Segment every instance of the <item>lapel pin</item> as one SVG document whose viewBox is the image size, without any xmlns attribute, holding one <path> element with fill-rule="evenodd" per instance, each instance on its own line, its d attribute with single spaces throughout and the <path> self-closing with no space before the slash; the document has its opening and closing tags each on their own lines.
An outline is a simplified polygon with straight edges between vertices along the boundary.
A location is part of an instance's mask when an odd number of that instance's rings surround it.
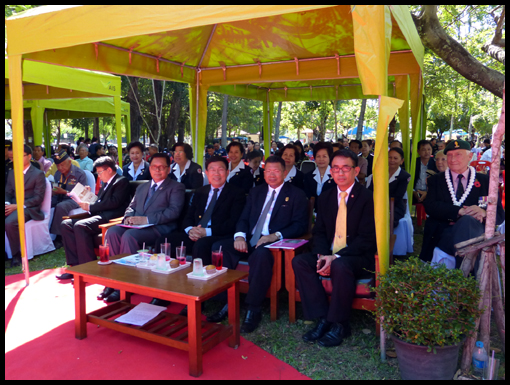
<svg viewBox="0 0 510 385">
<path fill-rule="evenodd" d="M 354 195 L 351 195 L 351 198 L 354 198 Z"/>
<path fill-rule="evenodd" d="M 289 201 L 289 197 L 286 197 L 285 200 L 287 203 Z"/>
</svg>

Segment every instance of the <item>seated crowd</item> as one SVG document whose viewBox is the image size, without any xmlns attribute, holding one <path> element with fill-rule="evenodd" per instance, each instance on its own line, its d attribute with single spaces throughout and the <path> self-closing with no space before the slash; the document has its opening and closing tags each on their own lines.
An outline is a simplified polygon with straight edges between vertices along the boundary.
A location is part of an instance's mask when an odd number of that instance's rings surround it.
<svg viewBox="0 0 510 385">
<path fill-rule="evenodd" d="M 51 206 L 55 208 L 50 232 L 58 236 L 56 243 L 62 242 L 69 266 L 96 260 L 93 237 L 101 232 L 100 225 L 120 216 L 124 224 L 153 226 L 138 229 L 112 226 L 105 235 L 111 255 L 136 253 L 144 243 L 157 249 L 165 241 L 186 246 L 192 258 L 202 258 L 205 264 L 211 263 L 211 250 L 223 249 L 223 266 L 234 270 L 242 259 L 249 263 L 249 289 L 245 300 L 247 311 L 240 332 L 250 333 L 258 327 L 262 317 L 262 304 L 271 283 L 274 257 L 266 245 L 282 239 L 303 237 L 308 229 L 308 199 L 315 198 L 315 220 L 309 252 L 296 256 L 292 264 L 302 299 L 304 316 L 308 320 L 316 320 L 314 327 L 303 335 L 303 340 L 327 347 L 340 345 L 350 333 L 349 323 L 356 279 L 366 271 L 375 271 L 376 238 L 373 196 L 373 140 L 333 143 L 321 142 L 304 147 L 300 144 L 279 145 L 273 141 L 268 157 L 252 142 L 247 153 L 241 142 L 231 142 L 225 150 L 217 143 L 207 148 L 204 167 L 194 162 L 192 147 L 185 143 L 177 143 L 172 149 L 172 156 L 151 145 L 148 158 L 141 142 L 132 142 L 126 148 L 130 163 L 119 169 L 116 150 L 107 156 L 99 143 L 78 146 L 79 159 L 72 161 L 68 147 L 62 147 L 48 163 L 40 146 L 36 156 L 28 145 L 24 149 L 25 197 L 25 221 L 41 219 L 40 206 L 44 196 L 44 176 L 51 176 L 54 183 Z M 432 157 L 436 144 L 421 140 L 419 144 L 412 201 L 423 204 L 429 217 L 426 222 L 421 257 L 424 261 L 451 259 L 457 268 L 461 262 L 454 257 L 454 244 L 481 234 L 484 230 L 485 209 L 479 205 L 480 198 L 488 195 L 488 176 L 468 166 L 473 156 L 470 143 L 460 140 L 450 141 Z M 393 141 L 388 152 L 390 198 L 395 198 L 393 227 L 397 227 L 407 211 L 407 187 L 412 175 L 403 169 L 404 155 L 401 142 Z M 20 257 L 13 172 L 7 171 L 8 149 L 6 142 L 5 222 L 14 262 L 18 264 Z M 76 202 L 67 195 L 78 182 L 88 187 L 87 171 L 97 175 L 97 202 L 90 204 Z M 214 298 L 225 305 L 220 311 L 207 317 L 209 322 L 220 322 L 228 316 L 227 295 L 223 293 Z M 120 299 L 119 291 L 106 287 L 97 298 L 112 302 Z M 330 302 L 320 280 L 321 276 L 330 276 L 333 288 Z M 129 181 L 148 181 L 139 184 L 130 202 Z M 504 220 L 504 210 L 498 201 L 497 225 Z M 71 210 L 79 208 L 84 212 L 78 217 L 67 218 Z M 194 192 L 189 204 L 185 203 L 186 190 Z M 151 303 L 167 306 L 168 302 L 154 298 Z M 66 273 L 56 278 L 69 280 L 73 275 Z M 314 166 L 305 173 L 300 170 L 310 163 Z"/>
</svg>

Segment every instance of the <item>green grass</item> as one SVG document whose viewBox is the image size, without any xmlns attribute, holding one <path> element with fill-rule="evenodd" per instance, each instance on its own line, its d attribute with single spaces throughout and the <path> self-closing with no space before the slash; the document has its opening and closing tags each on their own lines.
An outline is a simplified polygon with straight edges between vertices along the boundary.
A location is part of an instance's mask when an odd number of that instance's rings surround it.
<svg viewBox="0 0 510 385">
<path fill-rule="evenodd" d="M 354 310 L 351 321 L 352 336 L 343 341 L 342 346 L 331 348 L 323 348 L 316 344 L 308 344 L 302 341 L 302 335 L 312 328 L 313 324 L 304 324 L 300 302 L 296 307 L 297 323 L 292 325 L 288 323 L 288 299 L 287 294 L 284 290 L 280 295 L 279 310 L 279 319 L 272 323 L 269 318 L 269 299 L 265 301 L 263 309 L 264 313 L 262 321 L 258 329 L 254 333 L 242 335 L 243 337 L 295 368 L 301 373 L 313 379 L 343 380 L 347 379 L 352 380 L 356 379 L 365 380 L 400 379 L 397 359 L 388 357 L 385 363 L 380 362 L 379 339 L 375 334 L 375 321 L 369 312 Z M 49 253 L 34 257 L 29 263 L 30 271 L 66 267 L 64 248 Z M 414 217 L 415 239 L 414 254 L 419 256 L 423 235 L 423 227 L 417 228 Z M 503 344 L 498 335 L 495 325 L 491 325 L 491 346 L 503 349 Z M 220 310 L 221 305 L 213 301 L 208 301 L 204 312 L 209 315 Z M 501 359 L 499 379 L 505 376 L 505 355 L 502 351 L 495 356 Z M 21 267 L 10 268 L 10 262 L 6 262 L 5 276 L 22 273 Z M 387 340 L 387 350 L 393 350 L 392 342 Z M 244 295 L 241 295 L 241 303 L 244 303 Z M 244 317 L 243 309 L 240 317 Z"/>
</svg>

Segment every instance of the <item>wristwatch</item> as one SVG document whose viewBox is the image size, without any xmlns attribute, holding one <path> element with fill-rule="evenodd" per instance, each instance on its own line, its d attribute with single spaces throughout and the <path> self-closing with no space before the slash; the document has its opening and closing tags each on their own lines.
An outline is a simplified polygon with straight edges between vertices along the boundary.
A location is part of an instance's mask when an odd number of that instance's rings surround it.
<svg viewBox="0 0 510 385">
<path fill-rule="evenodd" d="M 275 236 L 276 235 L 278 240 L 281 240 L 283 237 L 281 233 L 279 232 L 275 232 Z"/>
</svg>

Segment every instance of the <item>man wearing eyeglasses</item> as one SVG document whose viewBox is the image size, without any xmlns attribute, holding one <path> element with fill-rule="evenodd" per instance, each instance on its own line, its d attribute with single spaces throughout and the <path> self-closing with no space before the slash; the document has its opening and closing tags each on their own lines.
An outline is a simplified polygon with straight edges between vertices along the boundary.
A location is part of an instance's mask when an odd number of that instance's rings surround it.
<svg viewBox="0 0 510 385">
<path fill-rule="evenodd" d="M 94 163 L 94 167 L 97 171 L 99 179 L 104 183 L 98 194 L 98 198 L 95 203 L 77 202 L 78 204 L 86 213 L 76 215 L 62 221 L 60 226 L 67 264 L 73 266 L 85 263 L 97 259 L 94 249 L 94 237 L 102 232 L 98 225 L 107 223 L 112 219 L 116 218 L 124 214 L 125 210 L 129 203 L 129 183 L 126 178 L 117 174 L 115 161 L 109 157 L 104 156 L 97 159 Z M 68 272 L 56 277 L 61 280 L 73 278 L 73 275 Z M 90 186 L 84 187 L 90 191 Z"/>
<path fill-rule="evenodd" d="M 115 255 L 125 253 L 133 254 L 142 247 L 143 243 L 147 245 L 153 245 L 155 240 L 162 235 L 176 230 L 178 219 L 184 204 L 185 186 L 169 178 L 168 173 L 170 162 L 169 155 L 162 153 L 157 153 L 152 156 L 150 163 L 151 182 L 140 185 L 137 189 L 134 197 L 124 214 L 123 224 L 135 226 L 132 228 L 116 226 L 109 229 L 106 235 L 107 242 L 110 246 L 110 254 Z M 139 227 L 144 225 L 147 227 Z"/>
<path fill-rule="evenodd" d="M 304 317 L 308 320 L 318 319 L 314 328 L 303 335 L 303 341 L 313 343 L 318 340 L 319 345 L 326 347 L 338 346 L 350 333 L 349 319 L 356 286 L 356 279 L 370 271 L 375 271 L 376 236 L 375 231 L 374 209 L 372 192 L 354 180 L 359 173 L 357 154 L 347 149 L 340 149 L 332 155 L 331 170 L 337 189 L 330 189 L 319 196 L 317 220 L 313 229 L 312 252 L 296 256 L 292 263 L 303 306 Z M 332 285 L 331 303 L 330 304 L 319 276 L 330 277 Z"/>
<path fill-rule="evenodd" d="M 236 268 L 241 258 L 247 258 L 250 267 L 249 276 L 249 288 L 245 302 L 248 308 L 245 319 L 240 329 L 241 333 L 252 333 L 258 326 L 262 317 L 262 303 L 270 286 L 273 272 L 274 258 L 270 250 L 264 246 L 284 238 L 297 238 L 303 235 L 306 231 L 308 223 L 307 202 L 306 196 L 302 190 L 288 183 L 284 183 L 285 162 L 279 156 L 271 156 L 266 161 L 264 176 L 266 184 L 255 187 L 250 190 L 245 207 L 236 226 L 236 232 L 233 239 L 217 242 L 212 246 L 214 251 L 221 246 L 223 251 L 223 266 L 232 269 Z M 220 322 L 228 316 L 228 305 L 225 305 L 220 311 L 208 317 L 208 322 Z M 216 298 L 221 301 L 226 302 L 226 291 Z"/>
</svg>

